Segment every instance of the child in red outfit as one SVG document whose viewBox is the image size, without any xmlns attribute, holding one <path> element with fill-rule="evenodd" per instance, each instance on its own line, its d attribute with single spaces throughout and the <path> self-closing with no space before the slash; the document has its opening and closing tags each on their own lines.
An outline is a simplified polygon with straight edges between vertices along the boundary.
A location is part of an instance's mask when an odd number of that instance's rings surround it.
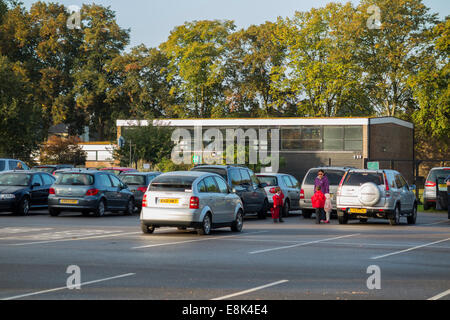
<svg viewBox="0 0 450 320">
<path fill-rule="evenodd" d="M 283 200 L 284 196 L 279 187 L 277 187 L 275 191 L 276 191 L 276 193 L 273 197 L 273 208 L 271 208 L 272 218 L 275 224 L 278 220 L 279 218 L 279 222 L 284 222 L 280 215 L 281 215 L 281 209 L 283 205 Z"/>
<path fill-rule="evenodd" d="M 321 191 L 321 187 L 317 185 L 316 191 L 311 199 L 313 208 L 315 208 L 316 212 L 316 223 L 319 224 L 324 221 L 324 217 L 325 213 L 324 210 L 325 200 L 326 200 L 325 196 Z"/>
</svg>

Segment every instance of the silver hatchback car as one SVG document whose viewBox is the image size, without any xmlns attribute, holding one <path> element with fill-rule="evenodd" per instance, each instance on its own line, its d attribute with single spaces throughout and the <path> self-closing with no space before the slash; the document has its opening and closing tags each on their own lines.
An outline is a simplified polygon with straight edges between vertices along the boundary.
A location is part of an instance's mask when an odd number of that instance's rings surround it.
<svg viewBox="0 0 450 320">
<path fill-rule="evenodd" d="M 410 186 L 399 172 L 394 170 L 359 170 L 349 170 L 342 179 L 338 188 L 337 193 L 338 220 L 340 224 L 346 224 L 349 219 L 358 219 L 362 222 L 366 222 L 369 218 L 388 219 L 391 225 L 399 225 L 400 217 L 406 216 L 408 224 L 415 224 L 417 216 L 417 201 L 414 192 L 415 188 L 414 184 Z"/>
<path fill-rule="evenodd" d="M 243 225 L 243 205 L 239 196 L 233 193 L 223 178 L 217 174 L 213 173 L 194 171 L 179 171 L 162 174 L 153 179 L 144 195 L 140 219 L 143 233 L 153 233 L 155 229 L 163 226 L 176 227 L 180 229 L 195 228 L 200 235 L 208 235 L 213 228 L 230 227 L 232 231 L 241 232 Z"/>
</svg>

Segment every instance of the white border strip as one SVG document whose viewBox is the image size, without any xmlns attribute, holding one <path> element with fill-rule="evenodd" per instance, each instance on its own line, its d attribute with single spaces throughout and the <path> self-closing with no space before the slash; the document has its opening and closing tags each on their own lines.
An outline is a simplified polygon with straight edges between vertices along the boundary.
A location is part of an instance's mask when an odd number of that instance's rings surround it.
<svg viewBox="0 0 450 320">
<path fill-rule="evenodd" d="M 319 240 L 302 243 L 288 246 L 285 246 L 267 249 L 255 251 L 250 252 L 249 254 L 257 254 L 262 253 L 279 250 L 286 249 L 303 246 L 311 244 L 314 244 L 329 241 L 355 236 L 360 235 L 359 232 L 358 234 L 354 234 L 350 235 L 336 237 Z"/>
<path fill-rule="evenodd" d="M 288 282 L 288 280 L 282 280 L 275 282 L 271 283 L 261 286 L 255 288 L 242 291 L 232 294 L 216 298 L 210 300 L 222 300 L 237 296 L 242 295 L 253 292 L 269 287 L 284 283 Z"/>
<path fill-rule="evenodd" d="M 18 299 L 31 296 L 47 293 L 64 290 L 69 288 L 66 285 L 65 287 L 61 287 L 47 290 L 39 291 L 37 292 L 20 295 L 2 299 L 0 299 L 5 301 L 7 300 L 11 300 Z M 134 273 L 127 273 L 129 274 L 124 274 L 112 277 L 96 280 L 83 283 L 79 285 L 82 286 L 106 281 L 131 276 L 136 274 Z"/>
<path fill-rule="evenodd" d="M 437 241 L 430 243 L 417 246 L 407 249 L 399 251 L 394 252 L 387 254 L 374 257 L 370 258 L 373 260 L 384 258 L 390 256 L 399 254 L 411 251 L 417 249 L 429 246 L 435 244 L 443 242 L 448 241 L 450 240 L 450 238 L 446 238 L 448 239 L 445 239 Z"/>
<path fill-rule="evenodd" d="M 437 300 L 444 297 L 448 295 L 450 295 L 450 289 L 446 291 L 430 298 L 426 300 Z"/>
</svg>

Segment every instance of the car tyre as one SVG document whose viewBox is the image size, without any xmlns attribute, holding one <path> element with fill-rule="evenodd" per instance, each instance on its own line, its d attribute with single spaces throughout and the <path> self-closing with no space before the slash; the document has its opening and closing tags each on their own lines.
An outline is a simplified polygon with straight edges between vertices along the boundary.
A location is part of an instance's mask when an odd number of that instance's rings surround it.
<svg viewBox="0 0 450 320">
<path fill-rule="evenodd" d="M 257 215 L 259 219 L 263 220 L 267 218 L 267 213 L 269 209 L 269 203 L 266 197 L 264 200 L 264 202 L 262 208 L 260 210 Z"/>
<path fill-rule="evenodd" d="M 400 221 L 400 207 L 397 205 L 395 208 L 393 216 L 392 215 L 389 219 L 390 225 L 399 225 Z"/>
<path fill-rule="evenodd" d="M 285 202 L 285 204 L 282 209 L 282 216 L 284 217 L 288 217 L 289 215 L 290 207 L 290 203 L 288 199 Z"/>
<path fill-rule="evenodd" d="M 414 224 L 416 223 L 417 215 L 417 204 L 415 203 L 412 210 L 410 215 L 407 218 L 408 225 L 409 224 Z"/>
<path fill-rule="evenodd" d="M 100 200 L 96 209 L 94 213 L 96 217 L 100 217 L 104 216 L 106 209 L 106 204 L 104 200 Z"/>
<path fill-rule="evenodd" d="M 29 214 L 30 206 L 30 201 L 28 197 L 26 196 L 24 197 L 23 197 L 19 204 L 17 211 L 16 211 L 18 215 L 25 216 Z"/>
<path fill-rule="evenodd" d="M 202 222 L 202 224 L 201 228 L 197 229 L 197 233 L 200 235 L 209 235 L 211 231 L 211 224 L 212 226 L 211 218 L 210 214 L 206 214 Z"/>
<path fill-rule="evenodd" d="M 59 209 L 51 208 L 50 207 L 49 212 L 50 216 L 55 217 L 60 215 L 61 211 Z"/>
<path fill-rule="evenodd" d="M 340 212 L 342 213 L 338 213 L 338 223 L 341 224 L 347 224 L 348 222 L 348 215 L 344 212 Z"/>
<path fill-rule="evenodd" d="M 151 234 L 155 231 L 155 227 L 151 225 L 150 226 L 143 223 L 141 223 L 141 229 L 144 234 Z"/>
<path fill-rule="evenodd" d="M 429 210 L 430 208 L 430 204 L 429 206 L 428 202 L 425 201 L 423 205 L 424 210 Z"/>
<path fill-rule="evenodd" d="M 125 215 L 129 216 L 133 215 L 135 207 L 134 200 L 133 198 L 130 198 L 127 203 L 127 206 L 125 211 L 124 212 Z"/>
<path fill-rule="evenodd" d="M 242 231 L 243 223 L 243 215 L 241 210 L 240 209 L 236 215 L 236 219 L 232 222 L 231 229 L 234 232 L 240 232 Z"/>
</svg>

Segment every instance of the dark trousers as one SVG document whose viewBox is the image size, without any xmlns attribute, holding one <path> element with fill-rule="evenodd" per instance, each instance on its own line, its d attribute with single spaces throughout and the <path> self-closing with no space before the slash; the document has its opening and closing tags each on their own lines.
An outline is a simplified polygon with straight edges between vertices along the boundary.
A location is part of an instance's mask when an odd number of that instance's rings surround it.
<svg viewBox="0 0 450 320">
<path fill-rule="evenodd" d="M 324 220 L 325 218 L 325 213 L 324 208 L 317 208 L 315 209 L 316 219 L 316 223 L 320 223 L 320 220 Z"/>
</svg>

